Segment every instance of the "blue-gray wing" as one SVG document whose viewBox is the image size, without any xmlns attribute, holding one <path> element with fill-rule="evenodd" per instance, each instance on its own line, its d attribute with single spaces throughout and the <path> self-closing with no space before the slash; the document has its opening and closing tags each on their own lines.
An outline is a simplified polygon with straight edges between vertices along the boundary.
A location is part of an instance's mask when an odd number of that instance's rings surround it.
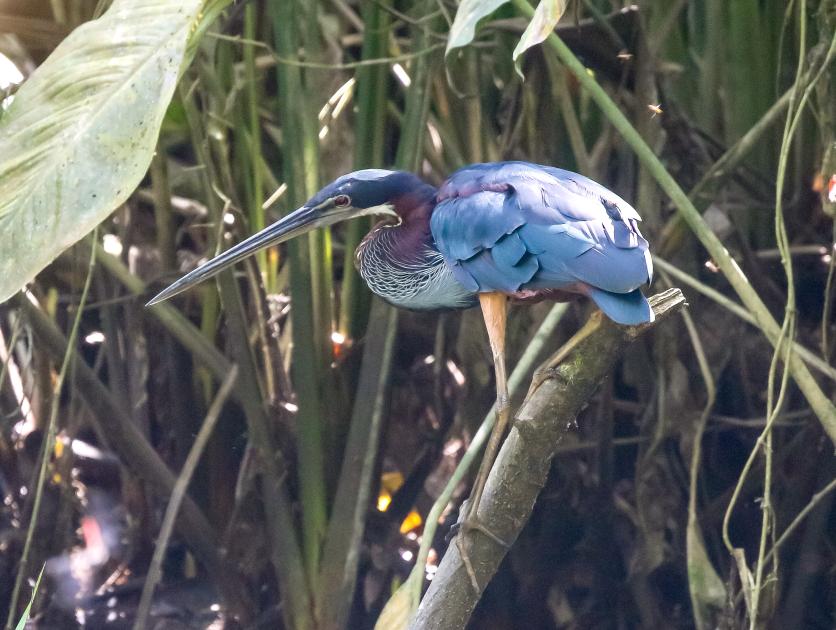
<svg viewBox="0 0 836 630">
<path fill-rule="evenodd" d="M 649 306 L 637 288 L 651 280 L 652 268 L 647 242 L 638 229 L 639 215 L 631 206 L 612 192 L 583 176 L 564 170 L 521 162 L 470 165 L 455 173 L 439 189 L 438 202 L 431 219 L 431 229 L 436 245 L 459 282 L 472 291 L 514 293 L 521 290 L 560 289 L 586 293 L 613 319 L 622 323 L 648 321 L 652 316 Z"/>
</svg>

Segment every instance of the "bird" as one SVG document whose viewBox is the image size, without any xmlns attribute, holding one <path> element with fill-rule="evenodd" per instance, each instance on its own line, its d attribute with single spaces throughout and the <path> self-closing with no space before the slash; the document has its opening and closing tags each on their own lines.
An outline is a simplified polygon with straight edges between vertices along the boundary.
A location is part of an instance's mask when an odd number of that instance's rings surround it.
<svg viewBox="0 0 836 630">
<path fill-rule="evenodd" d="M 501 544 L 506 544 L 478 521 L 478 509 L 485 483 L 509 422 L 510 410 L 505 364 L 505 333 L 509 301 L 528 303 L 544 300 L 565 301 L 589 297 L 605 315 L 622 326 L 653 322 L 654 314 L 640 288 L 652 281 L 653 269 L 648 243 L 639 230 L 640 216 L 631 205 L 602 185 L 573 171 L 521 161 L 470 164 L 457 170 L 437 188 L 410 172 L 368 168 L 342 175 L 315 194 L 304 205 L 183 276 L 153 298 L 149 306 L 176 295 L 263 248 L 281 243 L 314 229 L 363 216 L 373 216 L 381 219 L 361 241 L 354 256 L 357 270 L 372 292 L 396 307 L 414 310 L 462 309 L 481 306 L 494 362 L 496 389 L 496 413 L 494 426 L 457 536 L 460 552 L 475 589 L 480 590 L 462 537 L 476 529 Z"/>
</svg>

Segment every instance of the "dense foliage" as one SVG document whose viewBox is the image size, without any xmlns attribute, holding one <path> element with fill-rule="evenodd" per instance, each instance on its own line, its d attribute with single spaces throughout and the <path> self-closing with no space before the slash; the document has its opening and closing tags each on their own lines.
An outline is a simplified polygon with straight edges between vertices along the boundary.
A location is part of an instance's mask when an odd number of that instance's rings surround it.
<svg viewBox="0 0 836 630">
<path fill-rule="evenodd" d="M 471 443 L 494 398 L 491 356 L 479 310 L 445 313 L 401 313 L 371 297 L 353 267 L 354 248 L 371 224 L 365 218 L 273 248 L 175 300 L 146 310 L 145 301 L 181 273 L 293 209 L 336 175 L 365 166 L 410 169 L 436 185 L 465 163 L 519 159 L 573 169 L 607 185 L 639 209 L 658 271 L 647 295 L 678 285 L 690 306 L 635 343 L 562 438 L 534 512 L 472 615 L 471 628 L 833 628 L 836 624 L 834 295 L 836 270 L 836 3 L 832 0 L 545 0 L 539 3 L 461 0 L 205 0 L 0 0 L 0 299 L 0 398 L 0 608 L 9 629 L 21 618 L 43 565 L 30 622 L 38 627 L 208 627 L 220 618 L 239 618 L 243 627 L 372 628 L 390 597 L 383 627 L 405 627 L 419 592 L 435 574 L 473 472 L 452 485 L 452 500 L 433 506 Z M 512 307 L 508 344 L 518 407 L 535 366 L 583 325 L 593 308 L 582 301 Z"/>
</svg>

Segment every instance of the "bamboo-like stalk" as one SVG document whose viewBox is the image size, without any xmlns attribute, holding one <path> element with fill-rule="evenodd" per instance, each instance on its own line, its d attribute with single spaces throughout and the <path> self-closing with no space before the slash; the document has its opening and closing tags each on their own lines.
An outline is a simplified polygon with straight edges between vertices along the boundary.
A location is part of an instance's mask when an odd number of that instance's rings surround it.
<svg viewBox="0 0 836 630">
<path fill-rule="evenodd" d="M 157 245 L 162 265 L 165 270 L 175 268 L 175 228 L 171 211 L 170 194 L 167 159 L 162 146 L 158 144 L 157 152 L 152 160 L 150 168 L 154 205 L 155 223 L 157 234 Z"/>
<path fill-rule="evenodd" d="M 345 627 L 350 612 L 356 586 L 359 551 L 372 492 L 372 475 L 377 455 L 385 398 L 387 394 L 398 318 L 398 312 L 378 298 L 372 301 L 367 337 L 346 449 L 325 545 L 321 583 L 322 592 L 328 595 L 323 600 L 322 627 L 329 630 L 339 630 Z M 427 119 L 429 86 L 432 76 L 432 58 L 425 56 L 415 60 L 395 166 L 407 170 L 417 170 L 423 155 L 423 142 Z M 416 48 L 420 49 L 426 44 L 424 32 L 418 29 L 414 38 Z M 416 5 L 428 10 L 434 0 L 421 0 Z"/>
<path fill-rule="evenodd" d="M 383 65 L 359 67 L 356 76 L 357 82 L 356 93 L 357 111 L 355 119 L 355 148 L 354 165 L 355 169 L 383 166 L 384 160 L 386 117 L 386 100 L 389 83 L 390 67 Z M 365 219 L 348 222 L 345 229 L 344 245 L 343 278 L 341 288 L 339 330 L 349 339 L 358 338 L 366 329 L 371 294 L 363 284 L 354 266 L 354 252 L 361 239 L 370 226 L 370 220 Z M 364 27 L 362 54 L 362 60 L 382 58 L 386 53 L 389 37 L 389 14 L 376 2 L 366 2 L 361 9 Z"/>
<path fill-rule="evenodd" d="M 218 285 L 225 311 L 231 348 L 240 373 L 238 382 L 252 446 L 258 454 L 263 473 L 260 479 L 260 489 L 264 501 L 267 530 L 273 568 L 284 599 L 284 619 L 288 626 L 298 630 L 307 630 L 315 627 L 311 602 L 311 594 L 294 525 L 292 504 L 284 481 L 286 466 L 279 450 L 272 444 L 269 419 L 267 418 L 257 372 L 249 343 L 243 304 L 231 269 L 219 274 Z M 203 166 L 200 176 L 209 213 L 216 225 L 222 225 L 222 213 L 213 183 L 217 177 L 204 139 L 206 135 L 201 126 L 199 113 L 192 97 L 184 95 L 183 102 L 199 164 Z"/>
<path fill-rule="evenodd" d="M 566 45 L 556 34 L 552 33 L 547 38 L 548 44 L 586 90 L 630 146 L 670 199 L 726 277 L 756 321 L 758 326 L 773 345 L 777 345 L 780 336 L 780 328 L 736 262 L 730 255 L 718 238 L 706 224 L 701 215 L 652 150 L 645 142 L 605 91 Z M 790 360 L 790 369 L 794 379 L 832 441 L 836 444 L 836 408 L 823 392 L 801 360 L 794 354 Z M 526 0 L 513 0 L 514 5 L 520 13 L 530 19 L 535 12 Z"/>
<path fill-rule="evenodd" d="M 244 77 L 246 92 L 247 120 L 249 141 L 247 155 L 249 180 L 247 204 L 250 231 L 254 233 L 263 229 L 266 224 L 264 211 L 262 204 L 264 194 L 260 164 L 261 154 L 261 132 L 260 119 L 258 111 L 259 101 L 257 77 L 255 62 L 255 51 L 253 45 L 244 45 L 243 52 L 245 73 Z M 256 254 L 258 267 L 268 292 L 275 290 L 275 270 L 268 267 L 268 252 L 263 250 Z M 245 6 L 244 21 L 244 38 L 251 40 L 256 40 L 256 23 L 258 6 L 254 3 L 250 3 Z"/>
<path fill-rule="evenodd" d="M 328 236 L 318 230 L 287 244 L 290 255 L 290 281 L 292 298 L 293 348 L 292 379 L 298 402 L 298 469 L 301 499 L 303 552 L 309 589 L 315 598 L 319 592 L 316 586 L 327 521 L 323 439 L 323 387 L 330 362 L 330 334 L 331 326 L 330 297 L 322 294 L 328 288 L 323 282 Z M 281 63 L 277 68 L 280 113 L 283 136 L 283 171 L 287 189 L 286 197 L 291 204 L 301 204 L 317 189 L 319 179 L 318 161 L 318 142 L 312 114 L 317 108 L 307 101 L 300 67 Z M 283 57 L 295 59 L 298 55 L 301 2 L 277 1 L 269 4 L 272 15 L 276 52 Z M 313 601 L 314 610 L 318 610 L 318 602 Z"/>
</svg>

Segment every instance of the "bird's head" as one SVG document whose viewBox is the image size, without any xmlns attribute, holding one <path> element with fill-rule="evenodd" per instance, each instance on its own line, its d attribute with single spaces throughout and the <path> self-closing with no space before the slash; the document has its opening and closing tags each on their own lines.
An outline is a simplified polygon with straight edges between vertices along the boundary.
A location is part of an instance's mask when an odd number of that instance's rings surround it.
<svg viewBox="0 0 836 630">
<path fill-rule="evenodd" d="M 149 306 L 167 299 L 182 292 L 263 248 L 289 240 L 316 228 L 323 227 L 357 217 L 375 215 L 391 216 L 401 222 L 419 201 L 432 196 L 433 189 L 410 172 L 366 169 L 343 175 L 311 197 L 303 206 L 190 272 L 162 291 L 149 302 Z"/>
</svg>

